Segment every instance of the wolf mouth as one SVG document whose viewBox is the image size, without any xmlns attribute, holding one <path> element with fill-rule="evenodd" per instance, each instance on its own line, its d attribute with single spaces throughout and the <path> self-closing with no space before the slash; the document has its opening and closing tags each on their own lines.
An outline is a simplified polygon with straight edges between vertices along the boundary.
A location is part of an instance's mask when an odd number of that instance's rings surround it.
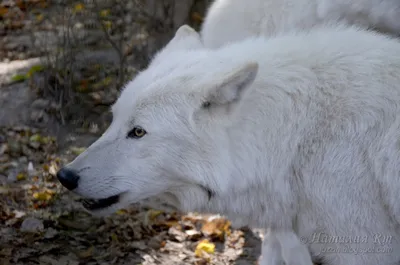
<svg viewBox="0 0 400 265">
<path fill-rule="evenodd" d="M 86 199 L 82 200 L 82 204 L 84 208 L 91 211 L 103 209 L 111 206 L 114 204 L 118 203 L 120 199 L 120 194 L 112 196 L 102 199 Z"/>
</svg>

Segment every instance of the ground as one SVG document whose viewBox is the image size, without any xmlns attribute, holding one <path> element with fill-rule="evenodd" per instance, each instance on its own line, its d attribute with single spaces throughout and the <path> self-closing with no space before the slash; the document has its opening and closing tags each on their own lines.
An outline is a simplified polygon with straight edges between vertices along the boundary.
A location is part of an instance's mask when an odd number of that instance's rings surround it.
<svg viewBox="0 0 400 265">
<path fill-rule="evenodd" d="M 260 252 L 260 231 L 246 228 L 235 230 L 231 228 L 229 221 L 218 215 L 201 215 L 194 213 L 165 213 L 150 209 L 133 208 L 122 210 L 107 218 L 95 218 L 84 211 L 79 202 L 80 198 L 62 188 L 54 176 L 60 167 L 72 159 L 97 138 L 108 124 L 107 106 L 118 96 L 118 89 L 106 90 L 114 77 L 111 68 L 117 65 L 115 55 L 109 47 L 100 45 L 99 31 L 88 31 L 84 37 L 88 48 L 85 54 L 98 61 L 77 68 L 80 90 L 78 96 L 87 99 L 85 103 L 69 106 L 44 93 L 37 93 L 37 89 L 52 82 L 41 72 L 25 75 L 43 62 L 43 51 L 29 41 L 32 32 L 45 37 L 47 44 L 54 43 L 51 25 L 40 23 L 46 15 L 46 5 L 36 9 L 33 15 L 20 6 L 17 13 L 11 14 L 13 4 L 21 5 L 22 1 L 3 1 L 0 11 L 0 109 L 0 264 L 56 264 L 60 265 L 95 264 L 239 264 L 255 264 Z M 101 67 L 108 69 L 105 75 L 98 74 Z M 88 79 L 92 89 L 84 92 Z M 85 113 L 84 117 L 78 117 L 75 113 Z M 136 69 L 130 70 L 129 75 L 134 75 Z M 83 7 L 75 4 L 76 11 Z M 29 1 L 42 3 L 47 1 Z M 11 20 L 7 15 L 14 16 Z M 102 85 L 99 80 L 107 83 Z"/>
</svg>

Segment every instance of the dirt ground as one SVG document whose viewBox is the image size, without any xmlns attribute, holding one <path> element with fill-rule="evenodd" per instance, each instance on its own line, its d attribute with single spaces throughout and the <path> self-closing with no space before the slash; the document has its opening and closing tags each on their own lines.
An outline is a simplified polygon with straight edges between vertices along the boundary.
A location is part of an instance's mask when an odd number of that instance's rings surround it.
<svg viewBox="0 0 400 265">
<path fill-rule="evenodd" d="M 55 174 L 60 167 L 72 159 L 97 138 L 107 125 L 107 116 L 104 108 L 88 114 L 83 118 L 88 126 L 84 127 L 82 123 L 62 122 L 54 112 L 57 107 L 57 102 L 44 96 L 38 96 L 33 87 L 41 84 L 42 77 L 39 73 L 36 79 L 19 77 L 41 62 L 39 57 L 44 55 L 29 40 L 32 31 L 42 34 L 48 34 L 46 25 L 31 21 L 32 16 L 25 15 L 19 20 L 5 18 L 9 7 L 0 6 L 0 122 L 0 265 L 17 264 L 25 265 L 38 264 L 64 265 L 93 264 L 141 264 L 145 265 L 160 264 L 227 264 L 246 265 L 255 264 L 260 253 L 261 231 L 254 229 L 233 229 L 229 221 L 218 215 L 201 215 L 194 213 L 166 213 L 152 209 L 134 208 L 122 210 L 107 218 L 96 218 L 87 214 L 81 207 L 80 198 L 62 188 L 56 179 Z M 114 56 L 106 49 L 98 48 L 93 56 L 103 58 L 98 64 L 114 63 Z M 98 89 L 90 94 L 92 99 L 99 100 L 115 98 L 118 93 Z M 89 33 L 84 39 L 96 44 L 97 33 Z M 45 8 L 33 17 L 39 20 L 41 14 L 46 14 Z M 88 53 L 94 54 L 92 47 Z M 84 112 L 76 106 L 78 112 Z M 49 42 L 52 37 L 46 37 Z M 80 71 L 90 71 L 86 68 Z"/>
</svg>

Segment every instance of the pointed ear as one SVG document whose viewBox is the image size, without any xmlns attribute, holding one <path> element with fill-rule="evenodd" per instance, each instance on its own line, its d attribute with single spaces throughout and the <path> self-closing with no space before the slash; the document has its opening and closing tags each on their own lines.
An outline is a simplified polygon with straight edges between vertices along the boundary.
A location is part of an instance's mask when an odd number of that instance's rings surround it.
<svg viewBox="0 0 400 265">
<path fill-rule="evenodd" d="M 188 25 L 185 24 L 185 25 L 180 26 L 177 30 L 174 36 L 174 39 L 179 39 L 187 37 L 194 37 L 198 38 L 199 36 L 199 35 L 193 28 Z"/>
<path fill-rule="evenodd" d="M 258 63 L 253 62 L 249 62 L 238 67 L 224 76 L 222 78 L 218 85 L 215 86 L 209 90 L 204 102 L 202 106 L 221 105 L 231 104 L 239 101 L 245 92 L 251 85 L 255 79 L 257 75 L 258 71 Z"/>
<path fill-rule="evenodd" d="M 187 50 L 191 49 L 195 49 L 203 47 L 199 33 L 197 32 L 191 27 L 187 25 L 183 25 L 179 27 L 174 36 L 170 41 L 165 48 L 165 50 L 187 49 Z"/>
<path fill-rule="evenodd" d="M 203 48 L 203 44 L 200 37 L 199 33 L 194 30 L 194 29 L 187 25 L 183 25 L 177 30 L 174 36 L 163 48 L 158 51 L 153 55 L 149 65 L 155 65 L 159 62 L 165 59 L 169 61 L 168 56 L 172 53 L 176 52 L 183 51 L 195 50 Z"/>
</svg>

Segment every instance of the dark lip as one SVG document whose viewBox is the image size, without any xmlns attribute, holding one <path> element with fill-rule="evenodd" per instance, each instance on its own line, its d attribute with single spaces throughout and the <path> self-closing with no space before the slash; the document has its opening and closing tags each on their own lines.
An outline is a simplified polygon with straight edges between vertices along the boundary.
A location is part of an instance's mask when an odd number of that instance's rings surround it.
<svg viewBox="0 0 400 265">
<path fill-rule="evenodd" d="M 120 199 L 120 194 L 112 196 L 102 199 L 86 199 L 82 200 L 82 204 L 84 208 L 91 211 L 103 209 L 111 206 L 114 204 L 118 203 Z"/>
</svg>

